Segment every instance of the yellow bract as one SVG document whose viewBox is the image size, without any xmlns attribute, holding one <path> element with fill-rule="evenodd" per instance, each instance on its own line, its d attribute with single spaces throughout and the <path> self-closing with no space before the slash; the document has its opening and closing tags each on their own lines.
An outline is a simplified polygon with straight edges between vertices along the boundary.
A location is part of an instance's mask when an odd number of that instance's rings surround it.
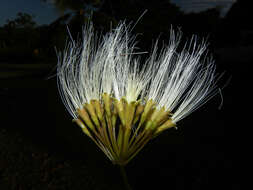
<svg viewBox="0 0 253 190">
<path fill-rule="evenodd" d="M 103 93 L 101 102 L 98 100 L 92 100 L 88 103 L 85 103 L 82 108 L 77 109 L 78 118 L 74 120 L 82 129 L 84 133 L 92 139 L 100 148 L 114 164 L 125 165 L 142 149 L 149 140 L 155 137 L 165 130 L 175 126 L 171 119 L 172 114 L 163 107 L 158 110 L 153 100 L 148 100 L 144 105 L 139 101 L 128 102 L 124 97 L 119 100 L 112 97 L 109 94 Z"/>
</svg>

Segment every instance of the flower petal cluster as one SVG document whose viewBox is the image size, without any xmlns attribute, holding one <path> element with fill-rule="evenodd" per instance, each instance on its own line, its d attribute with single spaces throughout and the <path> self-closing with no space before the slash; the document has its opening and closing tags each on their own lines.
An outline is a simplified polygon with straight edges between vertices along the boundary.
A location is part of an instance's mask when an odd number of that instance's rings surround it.
<svg viewBox="0 0 253 190">
<path fill-rule="evenodd" d="M 115 163 L 124 165 L 135 155 L 146 142 L 164 130 L 174 126 L 179 121 L 186 117 L 205 103 L 217 93 L 217 78 L 214 61 L 206 56 L 207 48 L 205 41 L 198 44 L 195 36 L 179 51 L 179 44 L 181 44 L 181 31 L 175 33 L 172 28 L 170 32 L 170 40 L 168 45 L 158 52 L 157 42 L 145 63 L 141 63 L 139 55 L 136 55 L 136 44 L 135 40 L 136 36 L 130 35 L 130 27 L 124 23 L 120 23 L 115 29 L 101 37 L 96 34 L 91 24 L 84 27 L 82 40 L 77 42 L 73 41 L 69 42 L 62 54 L 59 54 L 57 76 L 58 74 L 58 85 L 62 100 L 71 115 L 78 124 L 84 131 L 105 153 Z"/>
</svg>

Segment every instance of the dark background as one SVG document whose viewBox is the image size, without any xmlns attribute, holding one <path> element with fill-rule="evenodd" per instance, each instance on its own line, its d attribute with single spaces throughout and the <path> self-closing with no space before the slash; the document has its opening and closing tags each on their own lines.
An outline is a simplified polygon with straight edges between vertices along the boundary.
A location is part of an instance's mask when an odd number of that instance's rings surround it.
<svg viewBox="0 0 253 190">
<path fill-rule="evenodd" d="M 66 189 L 77 190 L 82 189 L 113 190 L 123 189 L 121 176 L 117 167 L 113 165 L 93 143 L 88 139 L 74 123 L 61 102 L 57 89 L 55 73 L 56 60 L 55 46 L 59 50 L 63 49 L 65 44 L 67 35 L 66 24 L 68 25 L 74 38 L 80 33 L 82 25 L 89 20 L 93 21 L 96 29 L 104 33 L 121 20 L 135 23 L 142 13 L 147 10 L 134 29 L 133 34 L 140 34 L 138 46 L 144 51 L 149 51 L 154 39 L 159 37 L 161 42 L 168 43 L 170 26 L 180 27 L 184 34 L 183 40 L 188 40 L 193 33 L 201 37 L 208 38 L 210 52 L 216 60 L 218 72 L 226 71 L 224 82 L 233 76 L 229 83 L 222 91 L 224 101 L 222 108 L 218 109 L 222 98 L 218 95 L 190 116 L 178 123 L 178 130 L 172 129 L 167 131 L 149 143 L 126 167 L 130 183 L 134 189 L 231 189 L 236 190 L 241 188 L 244 171 L 244 146 L 246 137 L 240 128 L 244 126 L 243 120 L 248 114 L 243 105 L 248 103 L 250 86 L 249 86 L 253 53 L 253 26 L 250 20 L 253 15 L 249 1 L 237 0 L 223 18 L 220 14 L 221 6 L 200 12 L 186 13 L 168 0 L 152 0 L 147 2 L 143 0 L 116 1 L 82 0 L 73 1 L 63 0 L 56 1 L 55 6 L 59 12 L 59 18 L 48 25 L 39 25 L 33 20 L 33 16 L 26 13 L 19 13 L 15 19 L 9 19 L 0 29 L 0 119 L 0 190 L 21 190 Z M 240 101 L 232 102 L 232 97 Z"/>
</svg>

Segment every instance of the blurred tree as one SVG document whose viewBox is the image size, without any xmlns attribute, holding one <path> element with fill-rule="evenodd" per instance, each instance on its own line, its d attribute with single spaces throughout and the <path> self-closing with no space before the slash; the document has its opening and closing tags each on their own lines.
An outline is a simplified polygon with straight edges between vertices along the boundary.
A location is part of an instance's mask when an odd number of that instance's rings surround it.
<svg viewBox="0 0 253 190">
<path fill-rule="evenodd" d="M 170 0 L 158 0 L 160 1 L 152 0 L 148 1 L 142 0 L 74 0 L 41 0 L 48 3 L 53 3 L 57 9 L 62 11 L 71 10 L 75 12 L 77 17 L 81 15 L 85 16 L 87 21 L 87 17 L 92 17 L 94 23 L 99 22 L 104 22 L 99 24 L 100 26 L 105 27 L 105 23 L 110 24 L 116 24 L 116 19 L 117 21 L 121 20 L 136 21 L 144 11 L 144 10 L 148 10 L 148 12 L 143 20 L 145 20 L 149 26 L 153 25 L 152 29 L 157 29 L 157 32 L 163 26 L 168 23 L 172 23 L 175 18 L 182 13 L 178 7 L 170 2 Z"/>
<path fill-rule="evenodd" d="M 36 22 L 33 20 L 34 16 L 27 13 L 25 13 L 19 12 L 15 18 L 11 20 L 10 19 L 6 20 L 6 24 L 3 26 L 3 30 L 6 31 L 2 34 L 6 34 L 5 39 L 5 52 L 12 57 L 19 56 L 30 56 L 30 55 L 33 50 L 33 49 L 37 47 L 37 43 L 39 39 L 39 34 L 36 29 Z"/>
<path fill-rule="evenodd" d="M 6 24 L 5 23 L 4 27 L 11 28 L 34 28 L 36 26 L 36 22 L 32 19 L 36 16 L 31 15 L 27 13 L 24 13 L 20 12 L 16 15 L 18 16 L 13 20 L 11 20 L 7 19 Z"/>
<path fill-rule="evenodd" d="M 220 9 L 218 8 L 211 8 L 213 9 L 208 9 L 208 10 L 197 13 L 194 12 L 182 15 L 180 16 L 182 17 L 178 17 L 177 22 L 178 23 L 182 26 L 184 31 L 190 34 L 194 33 L 196 34 L 203 35 L 205 36 L 210 34 L 211 33 L 215 32 L 219 23 L 220 17 Z"/>
<path fill-rule="evenodd" d="M 69 28 L 70 28 L 74 38 L 80 33 L 82 25 L 88 20 L 92 20 L 96 29 L 104 32 L 108 31 L 111 27 L 115 27 L 120 20 L 125 20 L 128 22 L 134 22 L 134 24 L 146 9 L 148 11 L 145 15 L 133 30 L 134 32 L 139 34 L 144 32 L 145 34 L 142 39 L 138 46 L 142 48 L 149 47 L 152 43 L 151 39 L 157 38 L 159 35 L 161 40 L 168 40 L 168 36 L 171 24 L 175 24 L 175 22 L 179 16 L 183 14 L 180 10 L 180 8 L 170 2 L 170 0 L 151 0 L 147 1 L 143 0 L 74 0 L 40 0 L 49 3 L 53 3 L 58 11 L 59 9 L 62 15 L 64 11 L 68 11 L 72 12 L 72 16 L 68 21 Z"/>
<path fill-rule="evenodd" d="M 170 20 L 178 16 L 178 14 L 182 13 L 179 8 L 168 0 L 158 0 L 160 1 L 152 0 L 148 1 L 142 0 L 107 0 L 103 2 L 101 9 L 101 11 L 105 12 L 110 15 L 116 17 L 117 20 L 126 20 L 124 19 L 136 20 L 136 17 L 138 17 L 145 11 L 143 10 L 148 10 L 148 15 L 150 11 L 153 14 L 168 16 L 164 19 L 168 19 Z"/>
<path fill-rule="evenodd" d="M 3 28 L 7 33 L 10 37 L 11 36 L 13 32 L 16 28 L 16 24 L 15 21 L 11 20 L 7 20 L 6 23 L 7 24 L 4 24 Z M 6 40 L 8 41 L 10 40 Z M 10 42 L 6 42 L 8 43 Z"/>
<path fill-rule="evenodd" d="M 47 3 L 55 4 L 54 5 L 56 8 L 60 13 L 61 14 L 65 14 L 63 13 L 67 10 L 78 11 L 80 13 L 84 12 L 85 9 L 87 9 L 87 6 L 95 9 L 95 8 L 101 4 L 101 0 L 40 0 Z"/>
<path fill-rule="evenodd" d="M 135 23 L 146 10 L 148 10 L 142 18 L 140 22 L 136 25 L 134 29 L 134 33 L 143 34 L 142 39 L 138 44 L 139 47 L 144 48 L 149 47 L 153 44 L 152 39 L 157 39 L 158 35 L 161 40 L 166 42 L 169 38 L 168 37 L 171 24 L 176 24 L 176 18 L 183 14 L 180 10 L 180 8 L 175 5 L 168 0 L 151 0 L 147 1 L 143 0 L 107 0 L 100 6 L 100 12 L 101 12 L 111 17 L 115 18 L 116 21 L 124 20 Z"/>
<path fill-rule="evenodd" d="M 20 12 L 17 14 L 17 18 L 14 20 L 18 28 L 22 28 L 20 27 L 27 28 L 32 28 L 36 26 L 36 22 L 32 19 L 36 16 L 31 15 L 27 13 L 22 13 Z"/>
<path fill-rule="evenodd" d="M 59 12 L 62 17 L 66 12 L 70 12 L 72 13 L 71 17 L 68 21 L 67 23 L 70 27 L 71 28 L 71 32 L 73 32 L 73 36 L 79 32 L 80 32 L 83 24 L 87 21 L 92 19 L 93 20 L 95 25 L 105 26 L 105 22 L 106 23 L 113 21 L 114 23 L 114 18 L 106 16 L 108 15 L 101 12 L 98 12 L 105 1 L 106 0 L 74 0 L 76 1 L 68 0 L 40 0 L 47 3 L 52 3 L 56 8 Z"/>
<path fill-rule="evenodd" d="M 223 40 L 224 44 L 229 45 L 237 45 L 241 43 L 242 37 L 241 35 L 246 31 L 252 31 L 253 27 L 251 19 L 253 15 L 252 9 L 251 11 L 252 5 L 251 7 L 252 1 L 250 0 L 237 0 L 232 6 L 225 17 L 221 26 L 220 36 L 224 39 Z M 252 36 L 251 38 L 248 43 L 253 43 Z M 246 37 L 249 38 L 249 37 L 250 36 Z"/>
<path fill-rule="evenodd" d="M 251 10 L 252 6 L 251 7 L 252 1 L 250 0 L 237 0 L 232 6 L 230 10 L 228 12 L 225 18 L 227 22 L 228 22 L 232 25 L 237 25 L 235 26 L 241 29 L 253 29 L 252 21 L 251 20 L 253 16 L 253 11 Z"/>
</svg>

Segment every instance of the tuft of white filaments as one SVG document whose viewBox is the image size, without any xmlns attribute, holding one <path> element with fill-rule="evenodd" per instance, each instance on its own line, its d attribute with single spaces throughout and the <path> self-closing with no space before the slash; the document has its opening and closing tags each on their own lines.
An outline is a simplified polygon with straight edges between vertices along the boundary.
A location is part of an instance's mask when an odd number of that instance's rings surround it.
<svg viewBox="0 0 253 190">
<path fill-rule="evenodd" d="M 163 107 L 173 113 L 172 117 L 172 121 L 176 123 L 190 114 L 204 104 L 218 92 L 217 81 L 218 77 L 215 73 L 216 68 L 213 59 L 206 57 L 207 47 L 205 40 L 198 44 L 194 35 L 179 53 L 178 50 L 182 35 L 179 30 L 176 34 L 172 28 L 170 32 L 170 40 L 168 46 L 163 48 L 158 54 L 158 47 L 156 43 L 148 59 L 142 65 L 136 48 L 135 36 L 130 35 L 130 27 L 123 22 L 119 24 L 116 28 L 100 38 L 95 32 L 91 23 L 83 28 L 83 36 L 82 40 L 76 41 L 71 40 L 67 45 L 64 51 L 58 54 L 58 65 L 57 69 L 58 85 L 61 97 L 66 107 L 74 119 L 78 117 L 76 110 L 82 107 L 84 103 L 88 103 L 93 99 L 101 100 L 101 94 L 106 93 L 119 100 L 124 96 L 128 102 L 135 101 L 140 99 L 143 104 L 148 100 L 152 99 L 158 108 Z"/>
</svg>

